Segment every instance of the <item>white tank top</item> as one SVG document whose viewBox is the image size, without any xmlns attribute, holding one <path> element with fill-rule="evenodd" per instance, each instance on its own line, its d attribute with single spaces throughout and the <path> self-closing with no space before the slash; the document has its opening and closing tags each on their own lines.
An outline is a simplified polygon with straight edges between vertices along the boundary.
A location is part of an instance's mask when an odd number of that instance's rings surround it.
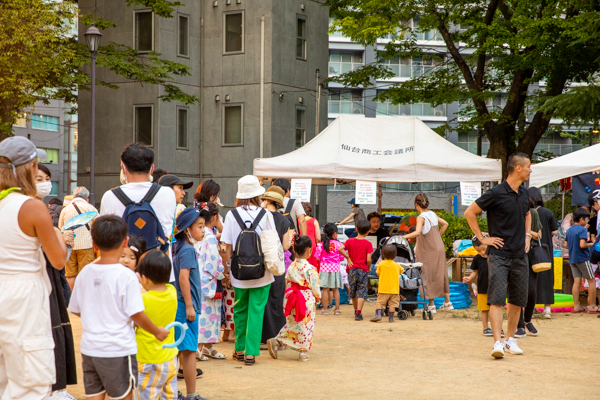
<svg viewBox="0 0 600 400">
<path fill-rule="evenodd" d="M 437 226 L 438 225 L 438 221 L 437 216 L 433 211 L 429 211 L 421 214 L 420 215 L 424 220 L 424 224 L 422 228 L 422 234 L 425 235 L 430 231 L 433 226 Z"/>
<path fill-rule="evenodd" d="M 22 206 L 30 197 L 19 193 L 13 192 L 0 201 L 0 232 L 2 232 L 2 237 L 0 240 L 0 274 L 13 274 L 39 272 L 42 266 L 40 259 L 40 243 L 37 237 L 31 237 L 25 234 L 19 226 L 18 219 L 19 211 Z"/>
</svg>

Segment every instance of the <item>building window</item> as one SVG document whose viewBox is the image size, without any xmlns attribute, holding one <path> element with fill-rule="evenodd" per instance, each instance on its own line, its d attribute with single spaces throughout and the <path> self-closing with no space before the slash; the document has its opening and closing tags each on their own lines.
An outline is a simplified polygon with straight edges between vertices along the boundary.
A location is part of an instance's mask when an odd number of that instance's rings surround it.
<svg viewBox="0 0 600 400">
<path fill-rule="evenodd" d="M 42 115 L 38 114 L 32 114 L 32 129 L 38 129 L 59 132 L 59 119 L 58 117 Z"/>
<path fill-rule="evenodd" d="M 328 109 L 328 113 L 351 114 L 364 114 L 364 107 L 362 94 L 362 90 L 353 90 L 347 89 L 335 90 L 331 89 L 329 92 Z"/>
<path fill-rule="evenodd" d="M 188 26 L 189 19 L 187 16 L 179 15 L 178 22 L 179 23 L 178 28 L 178 33 L 179 31 L 178 38 L 179 41 L 178 46 L 178 56 L 189 56 L 189 24 Z"/>
<path fill-rule="evenodd" d="M 59 150 L 57 149 L 43 148 L 40 149 L 45 151 L 47 155 L 46 159 L 42 160 L 45 163 L 59 164 Z"/>
<path fill-rule="evenodd" d="M 358 68 L 364 66 L 364 62 L 363 57 L 364 52 L 360 51 L 330 51 L 329 66 L 329 76 L 336 76 L 348 72 L 353 71 Z"/>
<path fill-rule="evenodd" d="M 408 116 L 423 116 L 446 117 L 446 105 L 440 105 L 436 107 L 432 107 L 431 104 L 425 103 L 403 104 L 392 104 L 389 100 L 382 103 L 381 102 L 377 103 L 376 113 L 377 115 Z"/>
<path fill-rule="evenodd" d="M 22 113 L 17 116 L 14 126 L 19 127 L 26 127 L 27 125 L 27 115 L 26 113 Z"/>
<path fill-rule="evenodd" d="M 345 38 L 345 37 L 341 31 L 333 31 L 335 32 L 330 32 L 329 35 L 330 37 Z M 333 18 L 329 18 L 329 28 L 330 30 L 333 26 L 335 19 Z"/>
<path fill-rule="evenodd" d="M 418 77 L 426 74 L 442 65 L 442 60 L 436 57 L 416 57 L 411 59 L 395 57 L 395 58 L 381 61 L 383 65 L 387 65 L 395 77 L 411 78 Z"/>
<path fill-rule="evenodd" d="M 51 196 L 57 196 L 58 194 L 58 183 L 57 181 L 53 181 L 51 182 L 52 186 L 51 190 L 49 194 Z"/>
<path fill-rule="evenodd" d="M 224 53 L 240 53 L 244 51 L 243 47 L 244 43 L 244 14 L 240 11 L 235 13 L 229 13 L 224 15 L 225 34 Z"/>
<path fill-rule="evenodd" d="M 306 18 L 298 15 L 297 22 L 297 34 L 296 57 L 300 59 L 306 60 Z"/>
<path fill-rule="evenodd" d="M 473 154 L 477 154 L 477 147 L 478 135 L 477 131 L 472 131 L 470 132 L 458 132 L 458 141 L 457 145 L 463 149 L 468 151 Z M 489 141 L 484 135 L 482 138 L 482 156 L 486 158 L 490 146 Z"/>
<path fill-rule="evenodd" d="M 153 50 L 154 29 L 153 24 L 153 13 L 150 11 L 139 11 L 134 13 L 135 17 L 135 27 L 134 31 L 135 35 L 135 50 L 142 52 L 148 52 Z"/>
<path fill-rule="evenodd" d="M 227 145 L 238 146 L 243 145 L 243 107 L 240 103 L 236 105 L 228 105 L 224 106 L 223 129 L 223 145 Z"/>
<path fill-rule="evenodd" d="M 442 41 L 443 39 L 442 35 L 436 30 L 426 31 L 427 32 L 420 31 L 419 22 L 420 24 L 420 17 L 417 16 L 416 18 L 409 20 L 405 20 L 400 23 L 405 26 L 408 32 L 401 33 L 400 28 L 396 28 L 396 32 L 394 34 L 390 33 L 386 34 L 382 39 L 388 39 L 393 41 L 400 40 L 407 40 L 411 38 L 411 31 L 413 36 L 414 36 L 416 40 L 437 41 Z"/>
<path fill-rule="evenodd" d="M 134 106 L 134 142 L 139 142 L 152 147 L 153 127 L 153 106 Z"/>
<path fill-rule="evenodd" d="M 303 107 L 296 107 L 296 119 L 295 142 L 295 148 L 297 149 L 303 146 L 306 142 L 306 136 L 305 117 L 306 109 Z"/>
<path fill-rule="evenodd" d="M 177 111 L 177 148 L 186 149 L 188 148 L 188 110 L 183 108 L 178 108 Z"/>
</svg>

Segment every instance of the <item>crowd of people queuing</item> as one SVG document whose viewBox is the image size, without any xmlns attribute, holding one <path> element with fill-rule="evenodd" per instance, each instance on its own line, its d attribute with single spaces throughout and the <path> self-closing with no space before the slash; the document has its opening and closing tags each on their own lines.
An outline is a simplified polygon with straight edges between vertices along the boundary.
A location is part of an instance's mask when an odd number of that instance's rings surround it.
<svg viewBox="0 0 600 400">
<path fill-rule="evenodd" d="M 209 178 L 196 189 L 192 208 L 182 203 L 193 183 L 154 167 L 154 152 L 143 144 L 129 144 L 121 154 L 121 185 L 103 194 L 97 218 L 73 231 L 60 232 L 62 227 L 75 216 L 97 209 L 88 202 L 89 190 L 78 186 L 71 199 L 46 205 L 40 200 L 49 194 L 50 171 L 36 160 L 45 156 L 29 140 L 15 136 L 0 143 L 0 221 L 5 237 L 0 246 L 0 397 L 15 399 L 72 399 L 65 389 L 77 381 L 74 341 L 68 311 L 82 319 L 81 351 L 85 393 L 89 399 L 131 399 L 136 394 L 143 399 L 202 398 L 195 383 L 203 373 L 196 361 L 228 359 L 214 346 L 222 341 L 236 343 L 231 359 L 252 367 L 263 349 L 276 359 L 280 350 L 296 350 L 300 361 L 308 361 L 313 341 L 317 305 L 321 305 L 320 315 L 340 314 L 340 292 L 346 292 L 352 301 L 355 321 L 363 320 L 362 309 L 368 293 L 370 267 L 375 264 L 380 288 L 373 322 L 380 322 L 385 308 L 392 323 L 400 300 L 399 277 L 404 268 L 394 260 L 397 247 L 386 244 L 375 250 L 368 236 L 375 236 L 379 244 L 389 235 L 376 212 L 367 215 L 351 200 L 355 228 L 343 245 L 338 239 L 338 228 L 335 223 L 319 224 L 309 204 L 290 198 L 290 181 L 277 178 L 267 190 L 255 176 L 249 175 L 239 179 L 235 207 L 221 217 L 220 185 Z M 526 257 L 532 240 L 548 242 L 558 229 L 538 190 L 526 190 L 520 185 L 529 178 L 530 160 L 522 154 L 510 159 L 508 179 L 483 195 L 465 213 L 478 255 L 473 262 L 474 273 L 464 281 L 477 281 L 478 309 L 482 311 L 483 335 L 494 337 L 492 357 L 503 358 L 505 349 L 514 354 L 523 354 L 515 338 L 538 333 L 531 321 L 535 301 L 549 305 L 547 278 L 532 271 Z M 422 266 L 430 312 L 436 313 L 435 298 L 445 297 L 441 310 L 452 310 L 442 236 L 449 224 L 430 210 L 426 194 L 416 195 L 417 225 L 405 238 L 416 239 L 416 257 Z M 589 245 L 583 231 L 590 215 L 586 210 L 576 210 L 567 240 L 577 287 L 582 277 L 593 287 L 593 272 L 584 251 Z M 275 231 L 285 268 L 283 273 L 265 267 L 265 256 L 259 243 L 264 232 Z M 475 216 L 486 210 L 490 233 L 481 232 Z M 508 297 L 508 328 L 502 344 L 502 311 Z M 186 325 L 186 331 L 164 329 L 173 320 Z M 186 396 L 177 391 L 177 379 L 185 380 Z"/>
</svg>

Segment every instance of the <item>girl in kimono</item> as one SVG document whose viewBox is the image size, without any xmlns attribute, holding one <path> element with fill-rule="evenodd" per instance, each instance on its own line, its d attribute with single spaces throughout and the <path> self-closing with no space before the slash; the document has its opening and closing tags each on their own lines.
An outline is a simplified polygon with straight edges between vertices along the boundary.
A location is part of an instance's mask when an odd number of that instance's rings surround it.
<svg viewBox="0 0 600 400">
<path fill-rule="evenodd" d="M 223 288 L 220 281 L 224 278 L 224 266 L 219 252 L 218 241 L 214 233 L 213 227 L 219 223 L 219 211 L 216 205 L 209 203 L 198 204 L 200 215 L 205 221 L 205 232 L 204 239 L 195 246 L 199 257 L 199 266 L 201 285 L 201 311 L 198 317 L 199 334 L 197 360 L 206 362 L 210 358 L 219 359 L 227 358 L 213 347 L 213 343 L 220 343 L 221 319 L 221 312 Z"/>
<path fill-rule="evenodd" d="M 277 360 L 277 352 L 288 348 L 299 351 L 299 361 L 309 361 L 308 351 L 311 349 L 315 323 L 316 305 L 321 299 L 319 274 L 314 266 L 307 261 L 312 253 L 312 243 L 310 238 L 306 236 L 297 236 L 293 249 L 296 259 L 288 269 L 286 273 L 287 288 L 285 293 L 284 308 L 287 323 L 280 331 L 276 338 L 269 339 L 267 343 L 270 355 Z"/>
</svg>

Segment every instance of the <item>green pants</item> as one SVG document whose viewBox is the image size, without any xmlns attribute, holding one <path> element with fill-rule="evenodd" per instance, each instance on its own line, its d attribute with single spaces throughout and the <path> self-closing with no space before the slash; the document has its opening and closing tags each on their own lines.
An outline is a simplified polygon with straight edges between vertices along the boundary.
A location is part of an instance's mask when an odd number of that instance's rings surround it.
<svg viewBox="0 0 600 400">
<path fill-rule="evenodd" d="M 248 289 L 234 288 L 235 298 L 234 308 L 235 344 L 235 350 L 250 356 L 260 356 L 260 344 L 262 333 L 264 312 L 268 298 L 270 285 L 262 287 Z"/>
</svg>

